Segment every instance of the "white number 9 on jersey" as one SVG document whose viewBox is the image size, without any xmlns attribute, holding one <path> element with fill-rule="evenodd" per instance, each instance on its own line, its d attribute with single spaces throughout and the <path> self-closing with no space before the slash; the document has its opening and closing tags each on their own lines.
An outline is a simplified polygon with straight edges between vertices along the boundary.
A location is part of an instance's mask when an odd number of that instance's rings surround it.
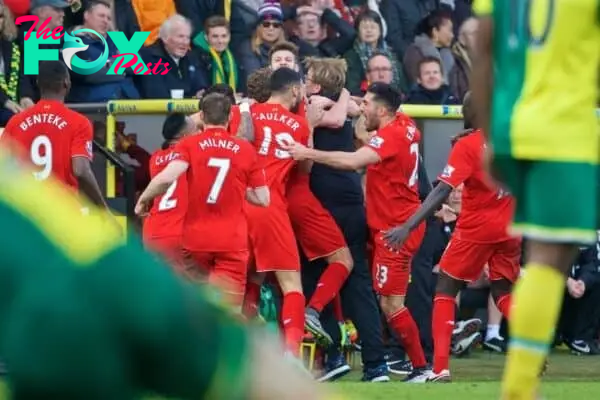
<svg viewBox="0 0 600 400">
<path fill-rule="evenodd" d="M 52 158 L 53 160 L 52 145 L 49 136 L 41 135 L 36 137 L 31 144 L 30 153 L 30 158 L 32 163 L 36 166 L 41 168 L 41 170 L 33 173 L 36 180 L 44 180 L 48 178 L 52 171 Z"/>
<path fill-rule="evenodd" d="M 274 153 L 275 157 L 279 159 L 286 159 L 291 158 L 291 154 L 280 147 L 294 145 L 295 141 L 291 134 L 283 132 L 274 135 L 275 142 L 279 147 L 275 148 Z M 264 137 L 259 149 L 258 154 L 263 155 L 267 155 L 269 151 L 273 138 L 272 129 L 269 127 L 263 127 L 263 133 Z"/>
</svg>

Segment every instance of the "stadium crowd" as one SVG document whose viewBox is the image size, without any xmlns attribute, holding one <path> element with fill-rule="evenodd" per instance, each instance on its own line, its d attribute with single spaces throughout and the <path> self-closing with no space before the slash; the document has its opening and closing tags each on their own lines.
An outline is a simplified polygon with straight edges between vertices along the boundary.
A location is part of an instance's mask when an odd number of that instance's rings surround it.
<svg viewBox="0 0 600 400">
<path fill-rule="evenodd" d="M 160 194 L 150 179 L 161 175 L 175 142 L 180 155 L 187 140 L 182 138 L 202 124 L 208 131 L 223 124 L 232 134 L 270 145 L 269 129 L 289 129 L 297 122 L 317 150 L 352 152 L 365 146 L 378 150 L 380 145 L 365 114 L 367 97 L 396 109 L 401 103 L 431 105 L 468 104 L 469 77 L 472 64 L 470 53 L 478 28 L 467 0 L 318 0 L 296 1 L 244 0 L 221 1 L 201 0 L 34 0 L 4 2 L 1 7 L 0 110 L 0 123 L 4 126 L 17 114 L 33 107 L 41 99 L 35 76 L 23 75 L 24 33 L 35 28 L 29 23 L 15 25 L 15 16 L 35 14 L 48 31 L 63 25 L 68 32 L 86 28 L 105 36 L 110 56 L 106 66 L 93 75 L 70 74 L 70 89 L 65 94 L 67 103 L 105 102 L 116 99 L 164 99 L 199 98 L 202 112 L 191 119 L 177 114 L 168 116 L 162 129 L 166 146 L 152 155 L 125 135 L 124 126 L 117 126 L 118 150 L 137 160 L 136 185 L 138 192 Z M 343 351 L 353 347 L 361 352 L 365 381 L 388 381 L 390 373 L 406 375 L 408 381 L 421 382 L 432 378 L 422 372 L 434 360 L 435 300 L 441 299 L 436 283 L 442 257 L 461 214 L 465 182 L 450 182 L 451 171 L 445 169 L 437 180 L 427 176 L 422 160 L 417 157 L 415 191 L 420 203 L 451 185 L 441 205 L 422 219 L 420 238 L 410 256 L 410 284 L 402 293 L 382 291 L 384 271 L 373 271 L 379 233 L 394 226 L 366 228 L 370 210 L 365 209 L 364 172 L 368 162 L 342 171 L 316 159 L 308 176 L 311 195 L 289 189 L 282 197 L 289 205 L 289 218 L 300 249 L 292 242 L 291 256 L 301 259 L 301 277 L 291 271 L 272 279 L 250 271 L 241 292 L 234 290 L 229 300 L 251 318 L 258 314 L 276 324 L 279 318 L 289 345 L 314 340 L 323 348 L 322 381 L 335 380 L 351 370 Z M 453 354 L 463 356 L 481 341 L 486 350 L 504 353 L 508 334 L 505 325 L 506 305 L 493 287 L 493 265 L 488 265 L 451 300 L 453 314 L 455 303 L 458 311 L 449 346 Z M 583 249 L 566 283 L 566 299 L 556 339 L 578 354 L 600 355 L 597 341 L 600 325 L 600 244 Z M 105 32 L 119 29 L 129 37 L 136 31 L 151 32 L 139 54 L 146 63 L 169 62 L 164 74 L 136 75 L 129 68 L 124 75 L 106 75 L 119 51 Z M 251 219 L 269 222 L 276 197 L 270 183 L 251 176 L 252 187 L 271 186 L 270 202 L 258 188 L 247 199 L 257 206 Z M 287 71 L 298 71 L 310 100 L 303 108 L 307 123 L 296 120 L 287 111 L 296 108 L 295 76 Z M 287 127 L 269 125 L 255 116 L 271 112 L 263 105 L 267 100 L 286 105 Z M 181 254 L 164 253 L 190 278 L 198 279 L 188 260 L 204 265 L 214 262 L 191 252 Z M 166 194 L 149 209 L 150 216 L 175 207 L 169 191 L 186 169 L 164 181 Z M 95 60 L 105 48 L 96 36 L 80 32 L 81 42 L 90 47 L 76 55 L 85 60 Z M 146 223 L 144 233 L 146 242 L 158 252 L 164 251 L 162 238 Z M 295 136 L 283 144 L 285 157 L 303 159 L 292 144 L 303 141 Z M 241 105 L 232 108 L 232 122 L 223 122 L 217 110 L 229 110 L 219 95 Z M 397 130 L 419 132 L 411 119 L 399 113 Z M 311 237 L 322 221 L 335 220 L 334 229 Z M 302 319 L 299 333 L 285 326 L 288 319 Z M 194 168 L 193 150 L 180 157 Z M 199 229 L 192 235 L 210 237 L 212 233 Z M 248 123 L 249 98 L 255 103 Z M 377 83 L 395 88 L 395 96 Z M 152 205 L 152 199 L 141 194 L 141 201 Z M 469 118 L 465 114 L 465 129 L 471 133 Z M 291 310 L 301 303 L 302 316 Z M 270 272 L 269 268 L 260 267 L 257 259 L 258 272 Z M 62 48 L 62 42 L 47 47 Z M 270 257 L 290 257 L 275 253 Z"/>
</svg>

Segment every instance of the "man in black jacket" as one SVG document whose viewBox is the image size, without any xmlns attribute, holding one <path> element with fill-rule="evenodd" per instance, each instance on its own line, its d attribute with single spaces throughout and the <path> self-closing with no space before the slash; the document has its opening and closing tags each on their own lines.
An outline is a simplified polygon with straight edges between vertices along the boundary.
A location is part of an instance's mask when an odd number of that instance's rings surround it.
<svg viewBox="0 0 600 400">
<path fill-rule="evenodd" d="M 600 241 L 595 245 L 582 248 L 567 280 L 567 292 L 564 301 L 559 330 L 563 340 L 571 350 L 579 354 L 592 355 L 600 355 L 600 349 L 596 341 L 600 328 L 600 259 L 599 255 Z"/>
<path fill-rule="evenodd" d="M 432 57 L 425 57 L 419 64 L 419 71 L 418 85 L 411 90 L 407 96 L 406 103 L 411 104 L 446 105 L 455 105 L 460 104 L 460 100 L 453 94 L 451 88 L 443 82 L 442 66 L 438 58 Z"/>
</svg>

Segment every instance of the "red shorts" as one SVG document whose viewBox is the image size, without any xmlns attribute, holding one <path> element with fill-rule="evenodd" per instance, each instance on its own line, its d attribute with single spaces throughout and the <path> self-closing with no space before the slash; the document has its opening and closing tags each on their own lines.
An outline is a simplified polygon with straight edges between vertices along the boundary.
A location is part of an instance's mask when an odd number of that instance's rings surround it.
<svg viewBox="0 0 600 400">
<path fill-rule="evenodd" d="M 146 248 L 163 256 L 168 263 L 175 266 L 179 265 L 182 261 L 182 236 L 167 236 L 165 237 L 158 237 L 154 238 L 150 237 L 144 237 L 143 241 Z"/>
<path fill-rule="evenodd" d="M 288 212 L 296 238 L 309 261 L 326 257 L 335 253 L 341 249 L 347 247 L 343 234 L 330 214 L 326 211 L 317 198 L 313 195 L 307 182 L 298 180 L 288 186 L 287 196 L 288 202 Z"/>
<path fill-rule="evenodd" d="M 450 241 L 440 261 L 440 270 L 452 278 L 467 282 L 477 281 L 481 276 L 485 265 L 488 264 L 489 268 L 489 278 L 491 281 L 495 280 L 506 279 L 514 283 L 519 275 L 520 269 L 521 247 L 521 239 L 511 239 L 506 241 L 495 243 L 475 243 L 453 238 Z"/>
<path fill-rule="evenodd" d="M 257 272 L 282 271 L 300 271 L 300 266 L 299 255 L 295 238 L 287 212 L 285 208 L 280 206 L 258 207 L 249 205 L 246 209 L 250 242 L 250 246 L 255 263 Z"/>
<path fill-rule="evenodd" d="M 208 273 L 208 282 L 220 287 L 224 291 L 231 295 L 244 296 L 247 279 L 247 270 L 249 255 L 249 250 L 221 252 L 209 252 L 185 250 L 186 256 L 194 262 L 196 266 L 201 268 Z"/>
<path fill-rule="evenodd" d="M 382 231 L 372 231 L 373 255 L 373 262 L 372 271 L 374 290 L 379 294 L 383 296 L 405 296 L 410 278 L 411 264 L 413 256 L 418 250 L 424 237 L 425 229 L 425 224 L 421 223 L 416 229 L 412 231 L 403 245 L 398 251 L 394 251 L 387 248 L 385 240 L 382 240 Z"/>
</svg>

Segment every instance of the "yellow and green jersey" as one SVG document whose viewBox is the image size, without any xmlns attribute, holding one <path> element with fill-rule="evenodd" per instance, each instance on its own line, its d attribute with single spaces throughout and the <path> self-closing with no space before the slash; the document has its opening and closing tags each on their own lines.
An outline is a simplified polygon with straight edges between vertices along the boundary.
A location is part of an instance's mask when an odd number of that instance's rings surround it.
<svg viewBox="0 0 600 400">
<path fill-rule="evenodd" d="M 81 201 L 58 183 L 37 181 L 11 158 L 0 155 L 0 311 L 0 352 L 11 369 L 9 383 L 12 391 L 31 395 L 51 393 L 55 398 L 125 399 L 142 390 L 180 398 L 241 398 L 246 390 L 249 342 L 246 330 L 225 311 L 209 302 L 201 289 L 183 282 L 155 256 L 145 252 L 137 237 L 124 238 L 101 211 L 81 214 Z"/>
<path fill-rule="evenodd" d="M 600 0 L 508 0 L 504 1 L 476 0 L 475 11 L 481 16 L 489 15 L 493 21 L 493 48 L 494 82 L 490 132 L 495 154 L 510 156 L 516 159 L 599 164 L 598 122 L 595 110 L 599 97 L 600 43 Z"/>
</svg>

